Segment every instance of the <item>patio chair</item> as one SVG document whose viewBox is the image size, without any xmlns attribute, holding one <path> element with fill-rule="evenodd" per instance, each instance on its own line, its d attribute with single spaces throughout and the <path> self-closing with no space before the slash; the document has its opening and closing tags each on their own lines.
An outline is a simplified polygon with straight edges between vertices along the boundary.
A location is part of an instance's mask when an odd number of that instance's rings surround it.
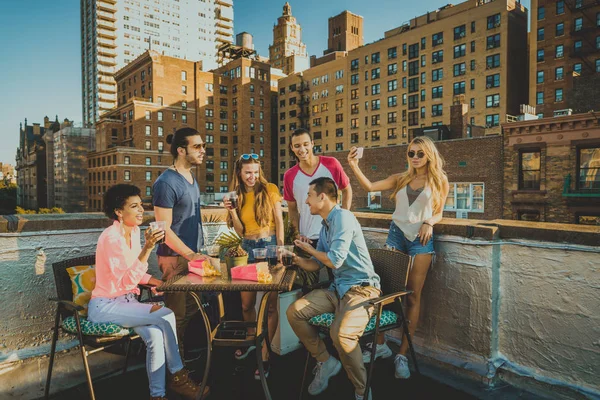
<svg viewBox="0 0 600 400">
<path fill-rule="evenodd" d="M 403 297 L 413 292 L 406 289 L 409 274 L 413 261 L 412 257 L 400 252 L 384 249 L 369 249 L 374 268 L 381 280 L 382 295 L 376 299 L 372 299 L 371 303 L 374 307 L 374 315 L 368 323 L 360 340 L 361 344 L 371 342 L 371 356 L 370 363 L 367 373 L 367 381 L 364 393 L 369 393 L 369 389 L 372 382 L 372 375 L 377 345 L 377 336 L 382 332 L 402 327 L 409 344 L 409 348 L 415 371 L 419 374 L 419 371 L 415 354 L 401 302 Z M 329 337 L 329 329 L 334 319 L 334 313 L 326 313 L 314 317 L 309 320 L 310 324 L 319 327 L 320 331 Z M 308 351 L 300 392 L 300 399 L 302 399 L 310 357 Z M 331 282 L 321 282 L 312 286 L 311 289 L 328 287 Z"/>
<path fill-rule="evenodd" d="M 56 350 L 59 328 L 66 332 L 76 335 L 78 339 L 91 400 L 95 400 L 95 396 L 87 356 L 107 349 L 117 345 L 124 345 L 126 356 L 122 374 L 127 371 L 130 352 L 130 342 L 140 338 L 133 330 L 121 327 L 115 324 L 94 324 L 78 314 L 85 308 L 73 302 L 72 283 L 67 269 L 74 266 L 95 265 L 95 255 L 89 255 L 58 262 L 52 264 L 57 292 L 57 298 L 48 299 L 57 303 L 56 314 L 44 398 L 48 400 L 53 366 Z"/>
</svg>

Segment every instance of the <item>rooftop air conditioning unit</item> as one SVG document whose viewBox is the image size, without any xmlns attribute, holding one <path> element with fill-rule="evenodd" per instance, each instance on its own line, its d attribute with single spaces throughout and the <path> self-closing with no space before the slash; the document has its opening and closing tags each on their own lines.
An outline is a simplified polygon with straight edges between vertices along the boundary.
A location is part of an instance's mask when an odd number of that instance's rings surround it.
<svg viewBox="0 0 600 400">
<path fill-rule="evenodd" d="M 563 116 L 572 115 L 572 109 L 562 109 L 560 110 L 555 110 L 553 114 L 554 117 Z"/>
<path fill-rule="evenodd" d="M 456 218 L 459 219 L 468 219 L 468 212 L 466 211 L 456 211 Z"/>
</svg>

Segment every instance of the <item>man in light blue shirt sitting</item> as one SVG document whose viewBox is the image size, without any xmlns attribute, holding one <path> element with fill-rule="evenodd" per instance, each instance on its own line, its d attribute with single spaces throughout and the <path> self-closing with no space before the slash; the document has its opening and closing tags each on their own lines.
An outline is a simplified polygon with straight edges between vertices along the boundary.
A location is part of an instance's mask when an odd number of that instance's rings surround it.
<svg viewBox="0 0 600 400">
<path fill-rule="evenodd" d="M 338 373 L 343 365 L 355 389 L 356 399 L 362 400 L 367 379 L 361 351 L 358 341 L 372 315 L 373 307 L 369 305 L 369 300 L 380 296 L 380 278 L 375 272 L 360 225 L 352 212 L 340 208 L 337 204 L 337 188 L 332 178 L 322 177 L 314 180 L 310 183 L 306 202 L 309 206 L 311 214 L 320 215 L 323 219 L 317 249 L 298 239 L 295 244 L 313 257 L 308 259 L 295 256 L 294 261 L 301 268 L 307 271 L 316 271 L 323 267 L 331 268 L 335 279 L 329 289 L 314 290 L 292 304 L 287 311 L 288 320 L 293 330 L 317 362 L 316 374 L 308 389 L 310 395 L 316 395 L 326 390 L 330 378 Z M 310 318 L 328 312 L 335 313 L 335 318 L 330 328 L 330 335 L 339 354 L 341 362 L 330 355 L 318 334 L 318 329 L 307 322 Z"/>
</svg>

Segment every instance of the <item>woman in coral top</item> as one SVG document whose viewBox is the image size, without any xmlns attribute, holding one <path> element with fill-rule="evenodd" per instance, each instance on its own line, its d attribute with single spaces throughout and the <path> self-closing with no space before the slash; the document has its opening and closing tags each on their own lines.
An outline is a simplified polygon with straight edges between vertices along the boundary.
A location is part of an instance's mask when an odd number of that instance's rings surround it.
<svg viewBox="0 0 600 400">
<path fill-rule="evenodd" d="M 226 198 L 223 203 L 228 211 L 228 224 L 243 238 L 242 246 L 248 253 L 250 262 L 254 262 L 253 249 L 264 248 L 269 245 L 284 245 L 284 230 L 281 203 L 281 195 L 276 185 L 267 182 L 264 176 L 258 154 L 242 154 L 235 164 L 232 182 L 232 189 L 238 193 L 238 201 L 237 208 L 233 208 L 230 200 Z M 241 292 L 242 310 L 244 321 L 256 321 L 256 316 L 255 306 L 256 302 L 256 292 Z M 271 342 L 278 324 L 277 301 L 277 294 L 270 293 L 268 305 L 268 334 Z M 255 347 L 251 345 L 248 349 L 236 349 L 235 358 L 239 360 L 246 358 Z M 262 356 L 265 363 L 265 375 L 268 376 L 269 370 L 269 352 L 266 343 L 262 350 Z M 255 370 L 255 379 L 260 379 L 259 373 Z"/>
<path fill-rule="evenodd" d="M 169 373 L 168 389 L 187 399 L 195 399 L 199 392 L 199 386 L 188 378 L 188 372 L 184 369 L 178 348 L 174 313 L 170 309 L 157 305 L 138 302 L 136 297 L 139 293 L 138 284 L 148 284 L 154 286 L 161 284 L 160 280 L 148 274 L 148 258 L 156 243 L 164 237 L 164 231 L 154 231 L 147 229 L 145 233 L 145 245 L 141 247 L 139 226 L 143 221 L 143 210 L 139 187 L 125 184 L 118 184 L 108 189 L 104 197 L 104 210 L 106 215 L 114 221 L 99 237 L 96 253 L 96 283 L 88 309 L 88 317 L 90 321 L 100 323 L 111 322 L 134 330 L 145 342 L 147 349 L 147 371 L 149 382 L 151 400 L 166 400 L 166 374 Z M 206 389 L 204 395 L 209 394 Z"/>
</svg>

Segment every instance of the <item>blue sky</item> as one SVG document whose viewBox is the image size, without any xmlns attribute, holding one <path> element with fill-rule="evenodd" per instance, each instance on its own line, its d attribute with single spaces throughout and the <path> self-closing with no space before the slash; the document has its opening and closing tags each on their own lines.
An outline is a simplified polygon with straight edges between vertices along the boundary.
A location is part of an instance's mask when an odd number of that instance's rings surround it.
<svg viewBox="0 0 600 400">
<path fill-rule="evenodd" d="M 19 134 L 19 123 L 27 118 L 29 123 L 43 122 L 44 116 L 66 118 L 81 123 L 81 93 L 79 1 L 18 0 L 4 3 L 0 15 L 0 93 L 0 162 L 14 164 Z M 303 40 L 307 45 L 309 54 L 321 55 L 327 44 L 327 18 L 347 9 L 364 17 L 365 44 L 383 37 L 384 31 L 394 28 L 414 17 L 435 9 L 446 4 L 448 0 L 424 0 L 418 1 L 396 0 L 380 0 L 369 2 L 362 0 L 291 0 L 292 12 L 303 27 Z M 272 28 L 282 11 L 284 0 L 234 0 L 234 25 L 235 33 L 246 31 L 254 35 L 255 48 L 261 55 L 268 56 L 268 47 L 272 40 Z M 523 0 L 523 4 L 529 9 L 529 0 Z"/>
</svg>

